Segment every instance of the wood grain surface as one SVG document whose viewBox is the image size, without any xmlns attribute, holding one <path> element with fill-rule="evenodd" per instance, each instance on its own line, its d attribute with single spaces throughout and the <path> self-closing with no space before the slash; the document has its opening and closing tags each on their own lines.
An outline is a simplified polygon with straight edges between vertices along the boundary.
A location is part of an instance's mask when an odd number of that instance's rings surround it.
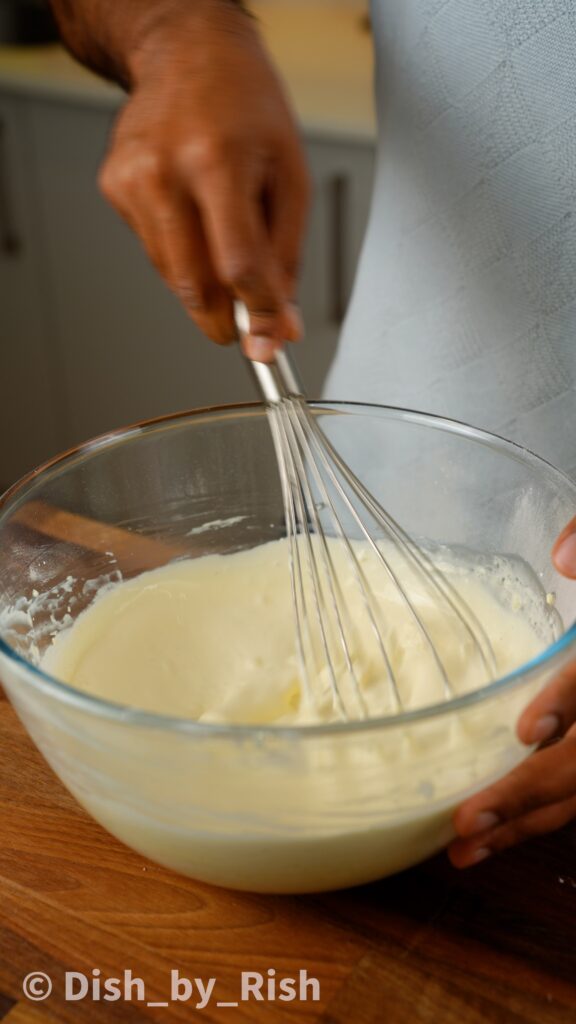
<svg viewBox="0 0 576 1024">
<path fill-rule="evenodd" d="M 191 1021 L 280 1024 L 295 1021 L 329 1024 L 562 1024 L 576 1019 L 576 827 L 531 843 L 466 873 L 453 870 L 443 855 L 415 869 L 373 885 L 337 893 L 310 897 L 272 897 L 228 892 L 194 882 L 148 862 L 111 838 L 76 805 L 33 747 L 7 701 L 0 698 L 0 1019 L 9 1024 L 163 1021 Z M 214 1002 L 238 999 L 241 971 L 265 972 L 274 969 L 278 978 L 305 970 L 320 981 L 320 1001 L 250 1003 L 235 1008 L 217 1007 Z M 79 971 L 91 978 L 95 967 L 106 977 L 122 976 L 129 968 L 146 983 L 145 1001 L 64 1000 L 64 971 Z M 203 1011 L 183 1002 L 160 1008 L 146 1005 L 169 998 L 171 969 L 189 978 L 218 979 L 213 999 Z M 43 971 L 53 979 L 53 992 L 44 1003 L 25 999 L 21 982 L 31 971 Z"/>
</svg>

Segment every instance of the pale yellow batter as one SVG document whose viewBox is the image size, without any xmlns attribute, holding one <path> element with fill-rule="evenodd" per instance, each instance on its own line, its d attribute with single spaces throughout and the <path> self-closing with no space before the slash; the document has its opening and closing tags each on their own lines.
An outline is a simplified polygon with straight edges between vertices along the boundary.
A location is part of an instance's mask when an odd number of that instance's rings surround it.
<svg viewBox="0 0 576 1024">
<path fill-rule="evenodd" d="M 466 794 L 513 767 L 527 752 L 514 736 L 518 713 L 542 683 L 541 676 L 519 689 L 507 688 L 489 701 L 389 728 L 284 731 L 274 727 L 332 722 L 338 719 L 312 618 L 310 639 L 320 660 L 308 694 L 301 678 L 296 649 L 286 542 L 280 541 L 237 554 L 177 562 L 105 590 L 85 613 L 57 637 L 43 659 L 44 668 L 83 691 L 129 706 L 206 723 L 247 723 L 274 726 L 271 730 L 176 729 L 114 720 L 71 710 L 65 725 L 44 718 L 37 724 L 38 743 L 73 793 L 101 823 L 125 842 L 159 862 L 200 879 L 225 886 L 269 892 L 307 892 L 366 882 L 412 865 L 440 848 L 451 838 L 451 811 Z M 458 562 L 447 553 L 442 566 L 482 623 L 494 649 L 497 673 L 505 673 L 533 656 L 553 638 L 555 628 L 543 592 L 517 566 L 500 559 L 473 566 Z M 405 708 L 434 704 L 444 698 L 443 685 L 424 639 L 395 588 L 361 544 L 355 549 L 376 595 L 381 627 Z M 352 626 L 348 632 L 354 665 L 371 716 L 393 711 L 391 690 L 351 567 L 336 543 L 331 550 Z M 447 667 L 457 693 L 484 683 L 486 671 L 470 638 L 404 565 L 401 576 Z M 338 678 L 354 718 L 353 690 L 342 661 L 336 662 Z"/>
<path fill-rule="evenodd" d="M 177 562 L 109 590 L 70 629 L 59 636 L 44 660 L 44 668 L 88 693 L 142 709 L 204 721 L 255 724 L 303 724 L 337 719 L 321 635 L 308 585 L 308 631 L 304 630 L 309 686 L 305 687 L 297 654 L 291 595 L 287 541 L 279 541 L 227 556 L 211 556 Z M 444 684 L 427 640 L 396 586 L 366 546 L 358 542 L 354 547 L 375 598 L 375 613 L 405 709 L 434 703 L 445 696 Z M 343 592 L 342 618 L 355 672 L 369 713 L 375 716 L 394 712 L 394 696 L 380 649 L 356 579 L 354 565 L 338 541 L 329 544 L 335 575 Z M 473 689 L 487 680 L 487 669 L 471 636 L 441 599 L 390 548 L 385 550 L 437 649 L 455 693 Z M 518 591 L 507 608 L 486 585 L 489 575 L 448 563 L 448 575 L 489 636 L 496 662 L 495 675 L 503 675 L 534 656 L 543 644 L 522 614 L 523 597 Z M 363 717 L 340 651 L 335 617 L 326 590 L 323 619 L 338 680 L 350 717 Z M 322 584 L 325 578 L 318 544 L 316 558 Z"/>
</svg>

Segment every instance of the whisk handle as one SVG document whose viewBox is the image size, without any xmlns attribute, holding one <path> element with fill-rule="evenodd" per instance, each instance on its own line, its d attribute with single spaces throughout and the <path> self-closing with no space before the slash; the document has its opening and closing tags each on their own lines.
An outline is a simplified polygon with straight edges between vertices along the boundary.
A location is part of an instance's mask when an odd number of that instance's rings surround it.
<svg viewBox="0 0 576 1024">
<path fill-rule="evenodd" d="M 268 404 L 277 404 L 288 397 L 304 397 L 304 392 L 295 366 L 287 350 L 283 349 L 276 352 L 273 363 L 265 363 L 245 358 L 262 398 Z M 249 330 L 249 318 L 246 308 L 243 303 L 236 302 L 235 307 L 235 315 L 236 323 L 240 336 Z"/>
<path fill-rule="evenodd" d="M 295 366 L 287 351 L 283 349 L 277 352 L 273 363 L 268 364 L 248 359 L 249 367 L 261 394 L 267 404 L 276 404 L 288 397 L 303 397 L 303 390 Z"/>
</svg>

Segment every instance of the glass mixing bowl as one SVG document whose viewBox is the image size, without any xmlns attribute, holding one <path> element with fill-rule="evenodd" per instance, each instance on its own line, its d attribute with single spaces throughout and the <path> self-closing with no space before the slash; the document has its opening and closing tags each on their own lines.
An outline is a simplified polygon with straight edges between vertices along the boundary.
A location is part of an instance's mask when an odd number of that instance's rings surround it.
<svg viewBox="0 0 576 1024">
<path fill-rule="evenodd" d="M 266 413 L 261 406 L 229 407 L 177 415 L 111 434 L 54 459 L 12 488 L 0 502 L 0 677 L 21 720 L 57 775 L 94 818 L 129 845 L 158 862 L 202 880 L 234 888 L 273 892 L 306 892 L 364 883 L 413 864 L 443 847 L 451 837 L 450 814 L 463 797 L 514 767 L 528 752 L 514 736 L 518 713 L 575 653 L 576 586 L 558 576 L 549 558 L 552 542 L 576 510 L 576 485 L 542 460 L 510 443 L 454 422 L 402 410 L 346 404 L 317 404 L 312 407 L 326 432 L 360 478 L 408 531 L 429 541 L 454 545 L 493 560 L 504 553 L 517 566 L 519 579 L 537 579 L 568 628 L 533 661 L 483 689 L 439 705 L 371 721 L 286 728 L 214 725 L 163 716 L 93 698 L 48 676 L 38 665 L 54 634 L 67 626 L 90 604 L 101 585 L 133 576 L 178 557 L 238 551 L 284 535 L 280 487 Z"/>
</svg>

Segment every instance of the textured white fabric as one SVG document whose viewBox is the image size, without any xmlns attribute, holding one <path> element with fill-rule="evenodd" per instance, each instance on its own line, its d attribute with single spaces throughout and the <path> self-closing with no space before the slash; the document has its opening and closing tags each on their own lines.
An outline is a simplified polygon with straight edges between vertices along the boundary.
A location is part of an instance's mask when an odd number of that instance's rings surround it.
<svg viewBox="0 0 576 1024">
<path fill-rule="evenodd" d="M 457 418 L 519 441 L 576 476 L 576 0 L 372 0 L 377 59 L 376 87 L 380 128 L 378 163 L 371 216 L 351 305 L 325 389 L 326 397 L 380 402 L 416 408 Z"/>
</svg>

